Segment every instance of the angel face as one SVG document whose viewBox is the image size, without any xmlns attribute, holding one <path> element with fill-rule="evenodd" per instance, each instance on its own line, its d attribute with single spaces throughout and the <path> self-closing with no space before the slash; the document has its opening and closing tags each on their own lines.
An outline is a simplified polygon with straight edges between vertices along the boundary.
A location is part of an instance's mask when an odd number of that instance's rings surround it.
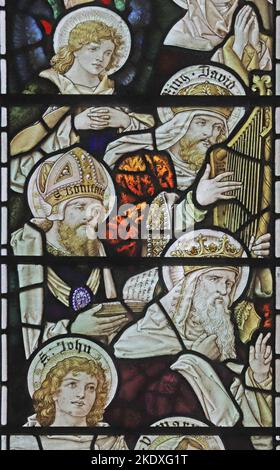
<svg viewBox="0 0 280 470">
<path fill-rule="evenodd" d="M 107 68 L 110 63 L 115 50 L 115 44 L 110 40 L 101 40 L 100 43 L 92 42 L 88 44 L 84 45 L 78 50 L 74 52 L 75 59 L 79 64 L 82 69 L 89 74 L 94 75 L 99 75 L 105 72 Z"/>
<path fill-rule="evenodd" d="M 102 21 L 92 20 L 89 14 L 89 20 L 82 20 L 73 27 L 73 15 L 75 18 L 75 23 L 79 18 L 76 17 L 76 9 L 63 18 L 57 28 L 54 37 L 54 47 L 56 53 L 51 60 L 51 64 L 55 71 L 61 74 L 72 73 L 72 77 L 68 77 L 73 81 L 82 84 L 81 81 L 86 81 L 90 82 L 92 78 L 97 76 L 106 70 L 108 74 L 117 70 L 124 64 L 127 58 L 131 44 L 128 27 L 126 33 L 119 31 L 118 18 L 110 18 L 110 21 L 116 23 L 116 28 Z M 88 8 L 93 8 L 92 17 L 94 17 L 95 7 L 85 7 L 85 9 L 81 9 L 81 14 Z M 123 52 L 123 47 L 126 52 Z"/>
<path fill-rule="evenodd" d="M 91 410 L 95 402 L 96 398 L 97 381 L 96 377 L 90 375 L 84 372 L 75 373 L 69 372 L 63 379 L 60 387 L 53 397 L 57 412 L 75 417 L 86 417 Z"/>
</svg>

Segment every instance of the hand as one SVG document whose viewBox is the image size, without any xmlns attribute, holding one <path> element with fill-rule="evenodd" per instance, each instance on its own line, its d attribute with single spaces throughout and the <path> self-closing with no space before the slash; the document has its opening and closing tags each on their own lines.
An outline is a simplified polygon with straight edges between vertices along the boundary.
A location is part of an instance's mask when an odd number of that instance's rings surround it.
<svg viewBox="0 0 280 470">
<path fill-rule="evenodd" d="M 115 108 L 105 107 L 107 108 L 92 108 L 89 110 L 88 117 L 90 118 L 91 122 L 90 128 L 94 130 L 101 130 L 108 127 L 115 128 L 120 128 L 125 129 L 129 126 L 131 121 L 129 115 L 123 111 Z"/>
<path fill-rule="evenodd" d="M 265 234 L 260 237 L 255 241 L 255 237 L 252 237 L 249 244 L 249 251 L 250 251 L 252 255 L 254 255 L 259 258 L 262 258 L 270 255 L 270 244 L 271 236 L 269 233 Z"/>
<path fill-rule="evenodd" d="M 119 330 L 128 320 L 127 316 L 123 314 L 116 316 L 110 316 L 104 317 L 95 315 L 102 310 L 102 304 L 101 304 L 78 315 L 74 321 L 71 326 L 71 332 L 78 334 L 84 334 L 90 336 L 107 336 L 111 335 Z"/>
<path fill-rule="evenodd" d="M 202 206 L 206 206 L 215 203 L 219 200 L 230 200 L 235 198 L 235 196 L 226 195 L 227 192 L 241 189 L 243 183 L 234 181 L 223 181 L 224 179 L 233 175 L 233 173 L 229 172 L 223 173 L 217 176 L 213 179 L 210 179 L 210 166 L 211 165 L 207 164 L 206 169 L 198 184 L 196 192 L 196 198 L 198 203 Z"/>
<path fill-rule="evenodd" d="M 249 42 L 256 51 L 259 52 L 261 48 L 260 35 L 260 33 L 258 21 L 256 14 L 253 11 L 253 20 L 249 33 Z"/>
<path fill-rule="evenodd" d="M 120 110 L 113 108 L 89 108 L 85 110 L 79 114 L 74 118 L 74 125 L 77 130 L 102 130 L 109 127 L 116 128 L 121 128 L 126 129 L 130 124 L 131 120 L 128 114 Z"/>
<path fill-rule="evenodd" d="M 74 117 L 74 125 L 77 130 L 91 130 L 92 128 L 92 121 L 90 116 L 91 108 L 88 108 Z"/>
<path fill-rule="evenodd" d="M 220 356 L 220 352 L 218 346 L 216 342 L 217 337 L 216 335 L 212 335 L 208 336 L 207 334 L 203 334 L 193 343 L 192 348 L 192 350 L 196 351 L 207 357 L 212 360 L 217 360 Z"/>
<path fill-rule="evenodd" d="M 234 28 L 234 39 L 233 50 L 242 61 L 243 52 L 249 41 L 249 32 L 254 20 L 253 11 L 251 6 L 247 5 L 240 10 L 236 17 Z"/>
<path fill-rule="evenodd" d="M 272 360 L 272 350 L 271 346 L 267 346 L 267 342 L 272 334 L 268 333 L 264 338 L 262 332 L 258 338 L 255 345 L 250 347 L 249 360 L 249 364 L 251 369 L 253 373 L 254 379 L 257 383 L 261 383 L 265 381 L 268 377 L 270 369 L 270 365 Z"/>
</svg>

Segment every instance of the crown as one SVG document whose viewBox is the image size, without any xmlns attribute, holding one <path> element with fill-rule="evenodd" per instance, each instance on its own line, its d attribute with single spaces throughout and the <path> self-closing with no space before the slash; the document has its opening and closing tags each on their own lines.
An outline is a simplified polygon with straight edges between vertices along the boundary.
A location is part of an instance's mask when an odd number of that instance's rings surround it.
<svg viewBox="0 0 280 470">
<path fill-rule="evenodd" d="M 243 252 L 243 248 L 241 246 L 240 248 L 231 243 L 227 235 L 225 235 L 219 239 L 218 238 L 217 242 L 212 241 L 207 244 L 207 238 L 201 234 L 193 240 L 196 244 L 191 245 L 187 245 L 183 242 L 179 242 L 176 250 L 171 252 L 171 256 L 174 257 L 187 258 L 185 257 L 200 258 L 206 257 L 207 258 L 215 257 L 238 258 L 242 256 Z M 207 266 L 184 266 L 184 270 L 185 274 L 205 268 Z M 240 269 L 237 267 L 229 267 L 238 273 Z"/>
<path fill-rule="evenodd" d="M 182 88 L 178 93 L 178 95 L 185 96 L 197 95 L 200 96 L 230 96 L 233 94 L 229 90 L 225 88 L 215 84 L 211 83 L 207 81 L 202 83 L 201 83 Z M 222 115 L 224 118 L 229 119 L 233 111 L 233 107 L 203 107 L 203 110 L 211 111 Z M 176 107 L 171 109 L 176 114 L 186 111 L 191 110 L 195 108 L 189 107 Z"/>
<path fill-rule="evenodd" d="M 81 148 L 75 148 L 60 157 L 55 161 L 45 161 L 41 166 L 37 178 L 37 187 L 40 194 L 46 203 L 52 206 L 52 212 L 59 203 L 79 197 L 88 197 L 96 199 L 102 202 L 104 201 L 104 195 L 108 185 L 108 180 L 104 169 L 98 161 Z"/>
</svg>

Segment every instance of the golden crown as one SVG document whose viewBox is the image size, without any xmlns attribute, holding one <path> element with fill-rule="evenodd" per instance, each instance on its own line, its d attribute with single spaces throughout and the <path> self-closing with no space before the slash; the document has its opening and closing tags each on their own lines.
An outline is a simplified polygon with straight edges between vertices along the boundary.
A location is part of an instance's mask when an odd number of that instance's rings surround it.
<svg viewBox="0 0 280 470">
<path fill-rule="evenodd" d="M 37 187 L 43 199 L 53 208 L 64 201 L 79 197 L 90 197 L 102 201 L 104 200 L 104 195 L 108 185 L 108 180 L 104 169 L 100 163 L 88 153 L 82 149 L 77 147 L 66 153 L 60 157 L 55 161 L 47 161 L 42 164 L 37 179 Z"/>
<path fill-rule="evenodd" d="M 193 240 L 197 243 L 191 246 L 187 245 L 183 242 L 179 242 L 177 249 L 171 252 L 171 256 L 174 257 L 186 258 L 187 257 L 201 258 L 205 257 L 208 258 L 215 257 L 238 258 L 242 256 L 243 252 L 243 248 L 241 246 L 240 248 L 235 245 L 231 243 L 227 235 L 225 235 L 216 242 L 213 241 L 207 244 L 207 238 L 201 234 Z M 206 268 L 208 266 L 184 266 L 184 270 L 185 274 L 189 274 L 191 272 Z M 237 267 L 229 267 L 238 273 L 240 269 Z"/>
<path fill-rule="evenodd" d="M 229 90 L 221 86 L 214 84 L 210 83 L 206 81 L 206 82 L 201 83 L 182 88 L 178 93 L 178 95 L 185 96 L 190 96 L 194 95 L 203 96 L 230 96 L 233 94 Z M 233 111 L 233 107 L 214 107 L 216 108 L 208 107 L 203 107 L 203 110 L 211 111 L 219 114 L 223 116 L 224 118 L 229 119 Z M 191 107 L 174 107 L 172 109 L 175 114 L 186 111 L 195 109 Z"/>
</svg>

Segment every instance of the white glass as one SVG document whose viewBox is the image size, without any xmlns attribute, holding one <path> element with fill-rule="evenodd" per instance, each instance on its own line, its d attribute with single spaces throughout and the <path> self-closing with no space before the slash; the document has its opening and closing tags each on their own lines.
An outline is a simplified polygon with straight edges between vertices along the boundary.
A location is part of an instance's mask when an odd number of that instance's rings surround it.
<svg viewBox="0 0 280 470">
<path fill-rule="evenodd" d="M 7 300 L 4 298 L 2 298 L 1 301 L 1 329 L 4 330 L 7 328 Z"/>
<path fill-rule="evenodd" d="M 1 425 L 3 426 L 7 425 L 7 388 L 6 386 L 2 386 L 1 389 Z"/>
<path fill-rule="evenodd" d="M 6 382 L 7 380 L 7 336 L 6 334 L 2 334 L 1 339 L 1 362 L 2 366 L 1 375 L 2 382 Z"/>
</svg>

